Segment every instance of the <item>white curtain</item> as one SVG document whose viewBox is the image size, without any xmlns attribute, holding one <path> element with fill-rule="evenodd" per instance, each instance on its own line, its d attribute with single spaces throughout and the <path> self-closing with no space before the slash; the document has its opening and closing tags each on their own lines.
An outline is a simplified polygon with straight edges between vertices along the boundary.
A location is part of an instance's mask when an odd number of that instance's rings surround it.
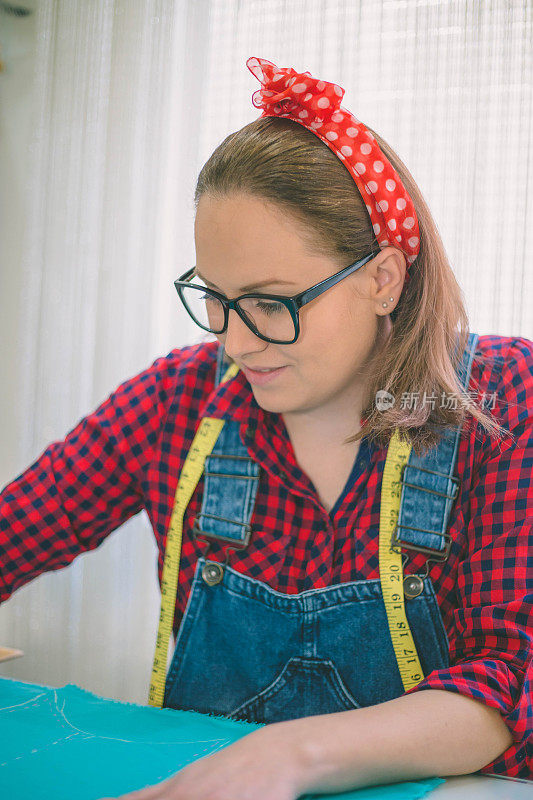
<svg viewBox="0 0 533 800">
<path fill-rule="evenodd" d="M 0 316 L 1 326 L 0 487 L 12 480 L 54 440 L 60 439 L 122 382 L 173 348 L 205 339 L 179 307 L 172 280 L 194 263 L 193 194 L 197 173 L 213 149 L 228 134 L 260 115 L 250 102 L 258 83 L 244 65 L 251 54 L 340 84 L 347 90 L 343 104 L 386 138 L 409 167 L 429 203 L 464 293 L 474 332 L 533 337 L 533 272 L 532 9 L 529 1 L 423 0 L 188 0 L 16 0 L 33 13 L 14 17 L 0 3 L 0 182 L 2 189 Z M 67 569 L 45 574 L 18 590 L 0 608 L 0 645 L 22 648 L 24 657 L 0 665 L 0 675 L 55 686 L 71 682 L 104 696 L 146 703 L 159 609 L 155 548 L 147 515 L 143 512 L 112 533 L 98 550 L 82 555 Z"/>
</svg>

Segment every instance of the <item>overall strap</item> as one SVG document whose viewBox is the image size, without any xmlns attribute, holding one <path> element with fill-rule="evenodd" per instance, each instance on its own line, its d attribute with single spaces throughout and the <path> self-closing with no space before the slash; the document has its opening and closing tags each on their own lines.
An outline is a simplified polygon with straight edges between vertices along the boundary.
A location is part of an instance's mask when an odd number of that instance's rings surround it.
<svg viewBox="0 0 533 800">
<path fill-rule="evenodd" d="M 240 422 L 226 419 L 220 434 L 211 453 L 206 457 L 204 470 L 205 480 L 201 510 L 194 521 L 193 534 L 232 544 L 237 548 L 246 546 L 251 536 L 250 520 L 253 512 L 259 481 L 260 466 L 249 456 L 247 448 L 240 439 Z M 218 386 L 228 365 L 224 364 L 224 349 L 221 344 L 218 349 L 215 385 Z"/>
<path fill-rule="evenodd" d="M 448 522 L 453 503 L 459 491 L 460 481 L 454 474 L 461 429 L 460 425 L 455 428 L 447 428 L 443 430 L 439 443 L 422 456 L 416 456 L 413 450 L 403 469 L 401 479 L 402 488 L 398 523 L 392 538 L 392 544 L 410 550 L 426 553 L 432 556 L 431 560 L 444 560 L 448 557 L 451 541 L 447 533 Z M 456 370 L 457 376 L 463 387 L 468 390 L 473 359 L 479 335 L 474 333 L 469 333 L 466 347 Z"/>
<path fill-rule="evenodd" d="M 216 366 L 215 383 L 215 387 L 218 387 L 222 379 L 223 373 L 225 368 L 224 359 L 224 347 L 219 344 L 217 355 Z"/>
</svg>

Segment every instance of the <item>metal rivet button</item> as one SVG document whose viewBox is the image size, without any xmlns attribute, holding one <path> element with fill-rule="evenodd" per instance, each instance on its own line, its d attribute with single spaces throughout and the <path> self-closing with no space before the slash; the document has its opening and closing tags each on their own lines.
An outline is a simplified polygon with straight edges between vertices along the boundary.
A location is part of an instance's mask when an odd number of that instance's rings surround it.
<svg viewBox="0 0 533 800">
<path fill-rule="evenodd" d="M 418 596 L 422 593 L 424 586 L 423 580 L 417 575 L 409 575 L 405 577 L 403 583 L 404 589 L 404 593 L 406 598 L 410 599 L 414 598 Z"/>
<path fill-rule="evenodd" d="M 217 562 L 206 562 L 202 570 L 202 579 L 209 585 L 217 585 L 223 578 L 224 570 L 222 565 Z"/>
</svg>

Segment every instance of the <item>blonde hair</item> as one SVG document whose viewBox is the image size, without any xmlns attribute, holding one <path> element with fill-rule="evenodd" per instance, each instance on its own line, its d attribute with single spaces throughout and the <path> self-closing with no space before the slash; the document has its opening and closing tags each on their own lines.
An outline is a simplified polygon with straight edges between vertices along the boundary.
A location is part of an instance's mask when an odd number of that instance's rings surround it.
<svg viewBox="0 0 533 800">
<path fill-rule="evenodd" d="M 405 165 L 383 138 L 367 126 L 400 177 L 415 206 L 420 232 L 420 253 L 409 269 L 410 280 L 405 283 L 397 305 L 390 314 L 393 329 L 385 336 L 386 316 L 378 316 L 378 345 L 365 365 L 368 391 L 363 413 L 367 423 L 345 442 L 354 442 L 366 435 L 381 447 L 387 445 L 396 427 L 401 437 L 410 441 L 416 454 L 436 445 L 440 437 L 437 428 L 464 425 L 468 415 L 494 437 L 499 438 L 509 432 L 472 400 L 457 378 L 456 368 L 467 343 L 469 324 L 462 293 L 450 265 L 438 230 L 421 192 Z M 199 173 L 194 198 L 196 209 L 203 194 L 216 198 L 245 193 L 272 202 L 289 214 L 315 252 L 352 262 L 379 248 L 365 204 L 352 177 L 340 160 L 318 137 L 301 125 L 287 118 L 261 117 L 226 137 L 209 158 Z M 377 390 L 385 390 L 400 399 L 415 390 L 419 397 L 453 396 L 457 401 L 457 408 L 423 403 L 413 409 L 396 404 L 384 411 L 377 410 L 374 400 Z"/>
</svg>

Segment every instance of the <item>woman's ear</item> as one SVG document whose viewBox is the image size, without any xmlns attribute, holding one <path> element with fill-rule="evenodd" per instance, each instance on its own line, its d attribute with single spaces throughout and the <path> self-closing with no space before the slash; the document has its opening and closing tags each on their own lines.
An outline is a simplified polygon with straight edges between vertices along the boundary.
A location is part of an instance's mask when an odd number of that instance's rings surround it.
<svg viewBox="0 0 533 800">
<path fill-rule="evenodd" d="M 396 293 L 396 300 L 401 292 L 405 279 L 407 265 L 404 253 L 397 248 L 391 247 L 386 247 L 381 251 L 379 259 L 372 263 L 373 271 L 373 276 L 376 282 L 376 299 L 381 302 L 383 293 L 391 292 Z"/>
</svg>

